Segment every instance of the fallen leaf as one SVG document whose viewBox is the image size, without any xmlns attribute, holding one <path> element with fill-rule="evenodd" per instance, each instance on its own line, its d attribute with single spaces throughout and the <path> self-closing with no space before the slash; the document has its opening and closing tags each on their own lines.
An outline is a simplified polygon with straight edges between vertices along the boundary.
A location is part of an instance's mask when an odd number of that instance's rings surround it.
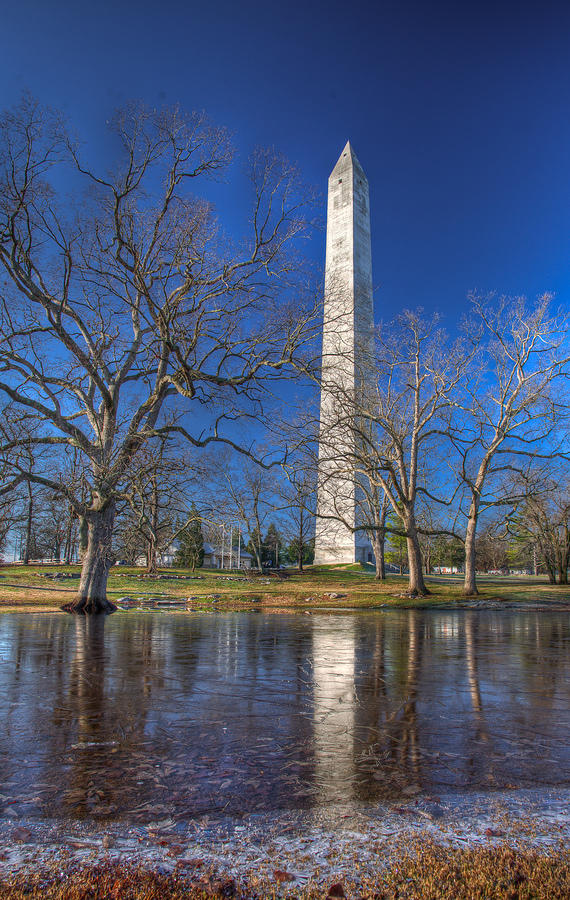
<svg viewBox="0 0 570 900">
<path fill-rule="evenodd" d="M 278 883 L 289 882 L 294 880 L 294 876 L 286 871 L 284 870 L 276 869 L 273 874 L 274 878 Z"/>
</svg>

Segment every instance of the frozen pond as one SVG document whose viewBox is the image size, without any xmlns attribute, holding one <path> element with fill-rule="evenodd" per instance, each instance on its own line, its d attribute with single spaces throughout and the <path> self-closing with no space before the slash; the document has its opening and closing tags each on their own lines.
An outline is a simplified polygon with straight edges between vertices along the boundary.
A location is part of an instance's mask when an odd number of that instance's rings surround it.
<svg viewBox="0 0 570 900">
<path fill-rule="evenodd" d="M 499 612 L 485 611 L 389 611 L 306 615 L 123 613 L 96 620 L 53 614 L 0 616 L 0 816 L 29 820 L 93 819 L 137 824 L 167 818 L 180 822 L 209 815 L 238 817 L 278 810 L 321 810 L 341 804 L 363 805 L 409 802 L 424 795 L 568 787 L 570 780 L 570 618 L 564 611 Z"/>
</svg>

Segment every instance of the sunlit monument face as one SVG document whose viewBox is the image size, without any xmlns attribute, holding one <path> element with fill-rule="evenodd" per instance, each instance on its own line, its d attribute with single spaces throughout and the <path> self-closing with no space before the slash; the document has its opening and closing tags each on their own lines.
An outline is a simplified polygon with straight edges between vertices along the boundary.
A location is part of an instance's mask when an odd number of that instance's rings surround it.
<svg viewBox="0 0 570 900">
<path fill-rule="evenodd" d="M 368 181 L 348 141 L 329 178 L 328 191 L 324 322 L 323 329 L 319 462 L 318 513 L 315 548 L 315 564 L 368 561 L 370 546 L 364 533 L 354 533 L 352 529 L 357 525 L 357 487 L 350 461 L 353 433 L 341 420 L 345 421 L 351 399 L 365 380 L 371 359 L 373 324 L 370 224 Z"/>
</svg>

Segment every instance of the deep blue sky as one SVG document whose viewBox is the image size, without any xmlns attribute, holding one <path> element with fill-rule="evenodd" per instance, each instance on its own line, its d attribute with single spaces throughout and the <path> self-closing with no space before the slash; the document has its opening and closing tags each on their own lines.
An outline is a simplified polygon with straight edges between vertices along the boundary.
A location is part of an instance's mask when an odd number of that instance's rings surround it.
<svg viewBox="0 0 570 900">
<path fill-rule="evenodd" d="M 387 2 L 297 0 L 287 3 L 235 0 L 136 2 L 100 0 L 88 5 L 77 0 L 22 0 L 3 5 L 0 44 L 3 74 L 0 86 L 0 108 L 14 103 L 25 86 L 44 101 L 63 109 L 96 152 L 98 131 L 116 106 L 138 97 L 151 104 L 179 102 L 190 109 L 205 109 L 218 124 L 228 125 L 244 158 L 255 144 L 273 144 L 300 165 L 304 177 L 323 191 L 323 213 L 327 177 L 348 137 L 368 176 L 371 189 L 374 276 L 378 315 L 387 318 L 403 306 L 441 310 L 452 322 L 470 289 L 534 295 L 545 290 L 555 291 L 560 302 L 567 303 L 570 283 L 570 3 L 418 0 Z M 240 190 L 229 189 L 221 215 L 234 227 Z M 316 235 L 312 254 L 324 263 L 324 235 Z"/>
</svg>

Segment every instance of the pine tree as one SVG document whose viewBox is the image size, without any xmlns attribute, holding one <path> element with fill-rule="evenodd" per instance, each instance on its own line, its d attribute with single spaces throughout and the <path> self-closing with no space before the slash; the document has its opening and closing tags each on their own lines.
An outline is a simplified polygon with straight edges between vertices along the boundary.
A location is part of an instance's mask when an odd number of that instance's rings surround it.
<svg viewBox="0 0 570 900">
<path fill-rule="evenodd" d="M 314 537 L 310 540 L 300 542 L 298 537 L 293 537 L 286 550 L 290 563 L 297 564 L 301 570 L 302 564 L 312 564 L 314 559 Z"/>
<path fill-rule="evenodd" d="M 405 535 L 395 534 L 391 534 L 389 540 L 389 545 L 385 555 L 386 561 L 399 568 L 399 574 L 402 575 L 404 568 L 408 566 L 407 541 Z"/>
<path fill-rule="evenodd" d="M 176 564 L 181 566 L 188 567 L 194 572 L 196 568 L 202 566 L 204 558 L 204 543 L 201 522 L 194 504 L 192 504 L 191 511 L 192 517 L 188 525 L 184 528 L 179 537 L 180 545 L 176 555 Z"/>
<path fill-rule="evenodd" d="M 278 568 L 279 566 L 279 551 L 282 544 L 282 540 L 275 524 L 271 523 L 268 528 L 267 533 L 262 545 L 262 555 L 263 561 Z"/>
</svg>

